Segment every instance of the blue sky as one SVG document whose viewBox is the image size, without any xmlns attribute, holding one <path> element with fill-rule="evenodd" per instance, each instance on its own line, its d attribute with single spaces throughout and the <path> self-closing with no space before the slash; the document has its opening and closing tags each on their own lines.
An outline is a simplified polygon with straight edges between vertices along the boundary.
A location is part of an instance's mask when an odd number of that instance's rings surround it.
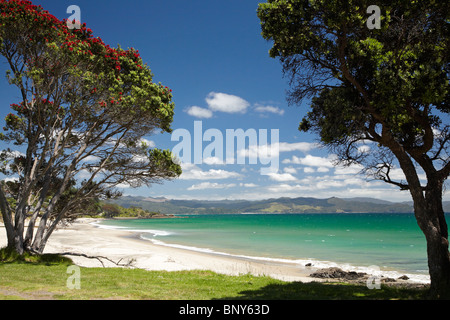
<svg viewBox="0 0 450 320">
<path fill-rule="evenodd" d="M 202 164 L 183 163 L 183 175 L 175 181 L 140 189 L 123 188 L 123 194 L 184 199 L 260 199 L 276 197 L 371 197 L 396 201 L 410 201 L 410 195 L 379 181 L 368 182 L 364 176 L 356 174 L 359 168 L 336 168 L 331 165 L 332 156 L 325 150 L 317 147 L 314 135 L 301 133 L 296 129 L 308 106 L 288 106 L 286 101 L 287 79 L 283 78 L 280 63 L 267 55 L 271 45 L 263 39 L 256 11 L 259 0 L 245 0 L 138 1 L 98 0 L 92 1 L 78 0 L 48 0 L 32 2 L 41 5 L 52 14 L 61 19 L 70 17 L 65 11 L 69 5 L 78 5 L 81 10 L 81 20 L 110 46 L 135 47 L 155 74 L 154 80 L 170 87 L 173 91 L 176 108 L 172 127 L 178 134 L 182 128 L 194 135 L 194 121 L 201 121 L 202 133 L 210 129 L 223 134 L 225 147 L 226 130 L 249 130 L 258 134 L 267 130 L 270 144 L 271 128 L 279 132 L 279 171 L 268 175 L 261 175 L 260 169 L 265 166 L 259 160 L 253 165 L 248 157 L 245 164 L 226 164 L 226 155 L 204 159 Z M 1 112 L 2 120 L 8 112 L 10 103 L 18 101 L 18 93 L 1 77 L 0 89 Z M 156 147 L 171 150 L 178 144 L 171 134 L 157 134 L 146 138 Z M 256 149 L 248 145 L 244 148 L 250 153 Z M 202 152 L 211 142 L 203 141 Z M 244 150 L 235 150 L 235 156 Z"/>
</svg>

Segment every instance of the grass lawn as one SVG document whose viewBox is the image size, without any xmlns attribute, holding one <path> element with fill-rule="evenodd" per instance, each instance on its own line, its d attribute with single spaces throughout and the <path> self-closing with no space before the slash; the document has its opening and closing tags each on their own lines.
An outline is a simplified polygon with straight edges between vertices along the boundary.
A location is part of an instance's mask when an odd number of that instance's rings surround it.
<svg viewBox="0 0 450 320">
<path fill-rule="evenodd" d="M 383 286 L 378 290 L 370 290 L 365 286 L 346 284 L 337 284 L 285 282 L 267 277 L 258 277 L 250 275 L 228 276 L 208 271 L 183 271 L 179 272 L 149 271 L 138 269 L 108 268 L 80 268 L 80 289 L 68 289 L 66 280 L 74 274 L 68 273 L 68 267 L 73 264 L 69 259 L 52 255 L 46 255 L 42 257 L 29 257 L 12 258 L 0 250 L 0 299 L 21 299 L 90 300 L 106 299 L 137 300 L 147 299 L 154 300 L 210 300 L 214 299 L 253 300 L 261 299 L 266 300 L 333 299 L 424 299 L 426 291 L 414 289 L 397 289 Z"/>
</svg>

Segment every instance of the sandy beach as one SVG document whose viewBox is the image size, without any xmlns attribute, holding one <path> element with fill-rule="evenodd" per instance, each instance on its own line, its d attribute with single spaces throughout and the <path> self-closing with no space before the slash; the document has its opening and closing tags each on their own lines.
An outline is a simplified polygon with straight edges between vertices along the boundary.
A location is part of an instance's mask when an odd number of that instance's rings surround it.
<svg viewBox="0 0 450 320">
<path fill-rule="evenodd" d="M 210 253 L 205 253 L 158 245 L 138 238 L 138 234 L 133 232 L 107 229 L 100 228 L 94 225 L 96 219 L 78 219 L 75 223 L 55 231 L 50 238 L 44 253 L 57 253 L 70 252 L 92 256 L 102 256 L 124 265 L 129 261 L 133 260 L 132 267 L 150 270 L 164 270 L 169 271 L 192 270 L 209 270 L 219 273 L 230 275 L 248 274 L 269 276 L 280 280 L 309 282 L 321 280 L 308 277 L 316 269 L 296 264 L 281 263 L 266 261 L 259 261 Z M 89 259 L 84 257 L 70 256 L 75 264 L 84 267 L 102 267 L 102 263 L 96 259 Z M 7 246 L 6 235 L 4 228 L 0 227 L 0 247 Z M 104 267 L 118 267 L 113 262 L 103 259 Z"/>
</svg>

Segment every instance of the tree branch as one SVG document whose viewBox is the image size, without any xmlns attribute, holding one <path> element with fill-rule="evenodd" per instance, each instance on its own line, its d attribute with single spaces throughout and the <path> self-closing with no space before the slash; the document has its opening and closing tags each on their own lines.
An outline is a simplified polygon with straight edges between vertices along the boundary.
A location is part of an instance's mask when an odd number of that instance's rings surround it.
<svg viewBox="0 0 450 320">
<path fill-rule="evenodd" d="M 106 257 L 102 256 L 90 256 L 85 254 L 69 252 L 66 252 L 62 253 L 58 253 L 58 255 L 63 255 L 67 256 L 68 255 L 73 256 L 77 256 L 84 257 L 90 259 L 95 259 L 99 261 L 102 265 L 104 268 L 105 266 L 102 260 L 101 259 L 107 260 L 108 261 L 116 265 L 117 266 L 126 267 L 130 267 L 134 264 L 135 260 L 136 259 L 131 259 L 126 263 L 119 263 L 122 261 L 122 257 L 119 261 L 116 262 Z"/>
<path fill-rule="evenodd" d="M 105 269 L 105 265 L 102 259 L 106 260 L 116 265 L 116 266 L 125 267 L 132 267 L 136 260 L 135 259 L 131 259 L 126 263 L 122 263 L 120 262 L 124 259 L 120 258 L 117 262 L 107 257 L 101 256 L 92 256 L 81 253 L 69 252 L 65 252 L 61 253 L 56 253 L 57 255 L 66 256 L 75 256 L 82 257 L 90 259 L 95 259 L 99 261 Z M 40 253 L 34 250 L 31 250 L 32 253 L 38 254 Z"/>
</svg>

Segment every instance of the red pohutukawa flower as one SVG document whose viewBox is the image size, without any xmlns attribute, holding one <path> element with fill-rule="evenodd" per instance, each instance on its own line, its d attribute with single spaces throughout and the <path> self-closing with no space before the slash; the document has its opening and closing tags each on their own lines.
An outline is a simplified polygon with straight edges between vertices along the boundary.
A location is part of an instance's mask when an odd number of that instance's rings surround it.
<svg viewBox="0 0 450 320">
<path fill-rule="evenodd" d="M 119 106 L 123 104 L 135 106 L 138 111 L 149 112 L 153 115 L 171 118 L 173 114 L 173 105 L 170 100 L 172 90 L 167 87 L 158 87 L 152 81 L 152 73 L 143 62 L 138 50 L 131 48 L 127 50 L 120 48 L 114 48 L 104 43 L 101 37 L 94 37 L 92 29 L 88 28 L 85 23 L 80 24 L 80 29 L 68 29 L 67 20 L 59 20 L 39 6 L 33 5 L 30 1 L 14 0 L 0 0 L 0 39 L 5 30 L 12 33 L 17 21 L 24 19 L 31 25 L 24 39 L 30 43 L 26 44 L 31 48 L 35 46 L 42 49 L 49 48 L 50 55 L 45 58 L 39 55 L 29 57 L 26 66 L 29 70 L 44 71 L 35 74 L 42 83 L 53 83 L 68 74 L 72 75 L 82 82 L 82 89 L 92 96 L 84 98 L 93 100 L 95 105 L 105 108 L 109 105 Z M 17 113 L 24 115 L 29 111 L 25 107 L 17 108 Z M 152 95 L 158 95 L 162 99 L 153 99 Z M 61 54 L 66 57 L 63 59 L 56 58 Z M 101 101 L 94 101 L 102 96 Z M 40 93 L 43 97 L 46 93 Z M 53 48 L 57 49 L 52 53 Z M 121 98 L 126 95 L 126 99 Z"/>
</svg>

